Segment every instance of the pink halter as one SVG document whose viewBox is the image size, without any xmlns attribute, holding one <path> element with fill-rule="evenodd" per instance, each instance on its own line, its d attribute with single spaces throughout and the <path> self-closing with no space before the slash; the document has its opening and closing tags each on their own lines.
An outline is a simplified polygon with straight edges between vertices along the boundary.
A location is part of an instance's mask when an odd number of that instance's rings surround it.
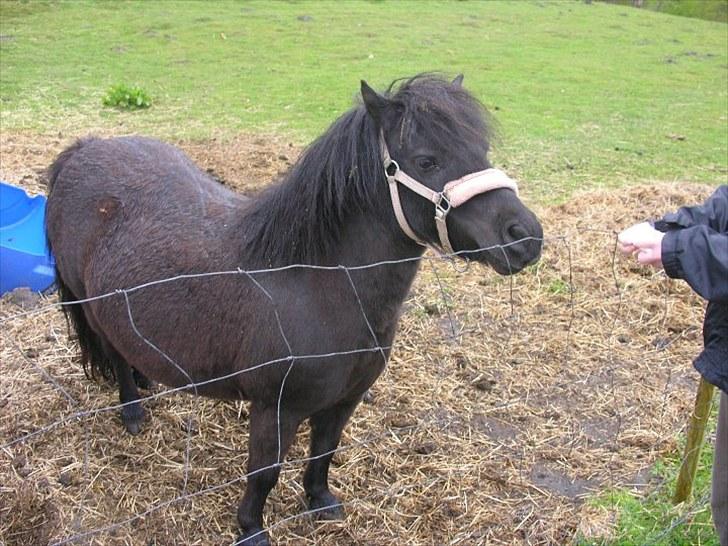
<svg viewBox="0 0 728 546">
<path fill-rule="evenodd" d="M 416 193 L 432 202 L 435 206 L 435 220 L 440 242 L 440 247 L 448 254 L 455 254 L 448 237 L 446 218 L 451 209 L 456 208 L 475 196 L 495 189 L 504 188 L 510 189 L 518 195 L 518 188 L 516 182 L 510 178 L 501 170 L 492 168 L 469 174 L 445 184 L 442 192 L 436 192 L 411 177 L 401 170 L 398 163 L 391 158 L 382 132 L 380 131 L 379 139 L 385 172 L 389 187 L 392 204 L 397 221 L 402 230 L 414 241 L 424 246 L 428 245 L 417 237 L 407 222 L 399 197 L 398 183 L 401 183 Z"/>
</svg>

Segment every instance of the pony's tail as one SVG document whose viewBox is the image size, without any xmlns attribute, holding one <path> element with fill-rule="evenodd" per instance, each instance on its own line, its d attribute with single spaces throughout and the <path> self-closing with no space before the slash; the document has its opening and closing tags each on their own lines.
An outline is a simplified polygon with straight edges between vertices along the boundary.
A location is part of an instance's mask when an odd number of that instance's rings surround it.
<svg viewBox="0 0 728 546">
<path fill-rule="evenodd" d="M 115 380 L 115 375 L 113 365 L 105 352 L 99 335 L 92 329 L 85 314 L 82 304 L 73 302 L 80 300 L 79 295 L 74 293 L 65 280 L 56 261 L 55 272 L 55 282 L 57 286 L 60 300 L 70 334 L 75 333 L 81 353 L 81 362 L 85 375 L 89 378 L 95 378 L 98 371 L 106 380 Z M 52 199 L 53 190 L 57 183 L 66 162 L 85 144 L 85 140 L 78 140 L 59 155 L 48 170 L 48 201 Z M 48 248 L 54 253 L 48 222 L 48 214 L 46 214 L 46 240 Z"/>
<path fill-rule="evenodd" d="M 82 304 L 72 303 L 79 300 L 63 280 L 60 272 L 56 266 L 56 282 L 62 307 L 70 334 L 74 333 L 80 349 L 80 360 L 86 377 L 93 380 L 99 372 L 104 379 L 115 381 L 115 373 L 113 365 L 103 349 L 102 343 L 98 335 L 91 327 L 86 317 Z"/>
</svg>

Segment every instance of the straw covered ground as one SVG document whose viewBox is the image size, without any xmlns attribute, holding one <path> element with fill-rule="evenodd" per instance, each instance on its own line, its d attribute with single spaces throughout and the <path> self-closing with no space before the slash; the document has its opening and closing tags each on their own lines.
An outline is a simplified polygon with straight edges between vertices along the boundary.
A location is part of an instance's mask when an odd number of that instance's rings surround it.
<svg viewBox="0 0 728 546">
<path fill-rule="evenodd" d="M 615 256 L 615 230 L 683 204 L 699 201 L 711 191 L 707 186 L 671 183 L 578 195 L 563 205 L 537 208 L 547 236 L 542 262 L 514 278 L 504 278 L 476 264 L 461 273 L 445 262 L 427 259 L 408 299 L 390 364 L 350 422 L 332 466 L 332 486 L 346 504 L 345 521 L 317 523 L 306 517 L 293 517 L 305 508 L 298 459 L 305 456 L 306 430 L 302 430 L 265 511 L 272 538 L 278 545 L 461 544 L 565 544 L 578 533 L 608 533 L 610 517 L 585 509 L 584 497 L 621 484 L 647 493 L 657 487 L 648 470 L 659 456 L 675 448 L 676 437 L 687 421 L 698 377 L 689 364 L 700 346 L 702 303 L 686 286 Z M 213 401 L 180 394 L 162 396 L 146 403 L 149 414 L 141 436 L 125 435 L 115 411 L 98 412 L 45 429 L 65 417 L 117 403 L 117 392 L 107 384 L 85 379 L 59 309 L 45 307 L 57 300 L 14 293 L 0 301 L 0 444 L 0 542 L 6 546 L 49 544 L 84 534 L 71 543 L 99 545 L 230 545 L 236 533 L 235 508 L 244 487 L 248 423 L 245 404 Z M 283 140 L 241 136 L 230 140 L 180 144 L 203 166 L 241 191 L 253 192 L 292 161 L 300 150 Z M 63 135 L 39 137 L 17 133 L 1 137 L 0 178 L 42 192 L 44 169 L 68 141 Z M 189 458 L 189 475 L 183 497 L 186 454 Z M 32 309 L 44 311 L 14 318 L 15 314 Z"/>
</svg>

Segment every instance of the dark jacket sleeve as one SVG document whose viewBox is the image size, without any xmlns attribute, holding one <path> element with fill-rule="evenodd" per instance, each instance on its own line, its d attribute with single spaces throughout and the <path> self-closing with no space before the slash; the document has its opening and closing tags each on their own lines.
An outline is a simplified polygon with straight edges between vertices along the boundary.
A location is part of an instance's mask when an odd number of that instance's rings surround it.
<svg viewBox="0 0 728 546">
<path fill-rule="evenodd" d="M 656 229 L 666 232 L 662 242 L 662 261 L 665 272 L 669 277 L 684 279 L 696 292 L 709 301 L 728 302 L 728 185 L 721 185 L 703 205 L 692 207 L 682 207 L 678 211 L 666 215 L 662 220 L 655 222 Z"/>
</svg>

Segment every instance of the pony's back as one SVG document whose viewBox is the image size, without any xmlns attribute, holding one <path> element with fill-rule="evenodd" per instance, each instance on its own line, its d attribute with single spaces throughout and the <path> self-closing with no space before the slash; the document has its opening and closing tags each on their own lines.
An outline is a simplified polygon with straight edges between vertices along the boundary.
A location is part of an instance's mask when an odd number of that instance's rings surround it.
<svg viewBox="0 0 728 546">
<path fill-rule="evenodd" d="M 121 193 L 125 191 L 136 192 L 146 196 L 158 195 L 160 190 L 175 191 L 180 199 L 188 199 L 200 205 L 200 195 L 222 201 L 238 197 L 201 170 L 178 148 L 151 138 L 135 136 L 104 139 L 90 136 L 79 140 L 61 153 L 49 169 L 49 196 L 53 193 L 60 178 L 64 186 L 73 188 L 74 195 L 78 198 L 78 192 L 86 191 L 94 195 L 102 192 Z M 154 206 L 164 206 L 155 202 Z"/>
</svg>

